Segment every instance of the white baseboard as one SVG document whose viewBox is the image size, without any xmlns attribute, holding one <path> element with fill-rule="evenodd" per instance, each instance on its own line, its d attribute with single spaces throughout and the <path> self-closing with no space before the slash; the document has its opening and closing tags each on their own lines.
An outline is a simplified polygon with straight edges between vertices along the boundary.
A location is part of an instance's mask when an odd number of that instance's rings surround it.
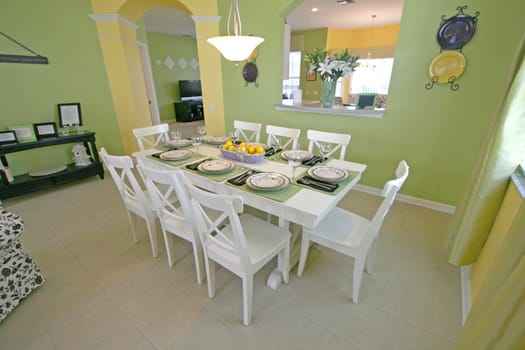
<svg viewBox="0 0 525 350">
<path fill-rule="evenodd" d="M 462 266 L 460 269 L 461 287 L 461 291 L 462 313 L 462 323 L 464 324 L 466 320 L 470 310 L 472 304 L 470 284 L 470 280 L 469 276 L 470 268 L 469 266 Z"/>
<path fill-rule="evenodd" d="M 450 214 L 454 214 L 455 210 L 455 206 L 453 206 L 441 203 L 410 196 L 401 194 L 397 194 L 396 200 L 416 205 L 427 208 L 446 213 Z M 356 184 L 354 189 L 359 191 L 376 195 L 381 195 L 382 189 Z"/>
</svg>

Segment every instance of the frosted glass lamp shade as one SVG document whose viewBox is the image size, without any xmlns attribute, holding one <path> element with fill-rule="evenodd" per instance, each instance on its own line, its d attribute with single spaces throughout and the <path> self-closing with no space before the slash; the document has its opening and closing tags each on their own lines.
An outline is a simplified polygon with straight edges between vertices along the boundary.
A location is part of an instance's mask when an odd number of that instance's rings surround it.
<svg viewBox="0 0 525 350">
<path fill-rule="evenodd" d="M 234 35 L 236 36 L 222 36 L 214 37 L 207 39 L 208 42 L 219 50 L 222 55 L 228 60 L 238 62 L 246 60 L 257 46 L 265 40 L 261 37 L 251 36 Z"/>
</svg>

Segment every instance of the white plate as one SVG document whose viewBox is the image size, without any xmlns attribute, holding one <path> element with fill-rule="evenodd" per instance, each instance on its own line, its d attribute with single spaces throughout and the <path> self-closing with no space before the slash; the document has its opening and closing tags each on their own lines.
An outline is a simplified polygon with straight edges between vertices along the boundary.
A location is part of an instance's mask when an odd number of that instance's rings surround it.
<svg viewBox="0 0 525 350">
<path fill-rule="evenodd" d="M 289 150 L 281 153 L 282 158 L 283 158 L 287 160 L 293 159 L 302 160 L 300 161 L 309 159 L 313 157 L 313 153 L 303 150 Z"/>
<path fill-rule="evenodd" d="M 171 140 L 166 143 L 167 146 L 176 147 L 183 147 L 188 146 L 191 144 L 191 140 L 185 139 L 182 139 L 178 140 Z"/>
<path fill-rule="evenodd" d="M 318 166 L 320 167 L 315 167 L 308 169 L 307 174 L 311 177 L 319 180 L 331 182 L 336 182 L 344 180 L 348 177 L 348 173 L 346 170 L 328 166 Z"/>
<path fill-rule="evenodd" d="M 235 163 L 228 160 L 224 160 L 219 159 L 215 160 L 209 160 L 203 163 L 199 164 L 198 169 L 200 171 L 207 173 L 223 173 L 227 172 L 231 170 L 235 167 Z"/>
<path fill-rule="evenodd" d="M 225 143 L 229 140 L 229 138 L 224 136 L 214 136 L 216 137 L 211 137 L 207 139 L 207 142 L 211 144 L 221 145 Z"/>
<path fill-rule="evenodd" d="M 64 165 L 60 165 L 58 166 L 54 166 L 43 168 L 33 170 L 28 173 L 28 175 L 33 177 L 44 176 L 53 174 L 66 170 L 67 167 Z"/>
<path fill-rule="evenodd" d="M 159 157 L 164 160 L 181 160 L 189 158 L 192 156 L 192 152 L 188 150 L 172 150 L 165 152 L 161 153 Z"/>
<path fill-rule="evenodd" d="M 278 173 L 259 173 L 250 176 L 246 181 L 247 186 L 259 190 L 264 190 L 268 191 L 281 189 L 288 185 L 290 181 L 288 177 Z"/>
</svg>

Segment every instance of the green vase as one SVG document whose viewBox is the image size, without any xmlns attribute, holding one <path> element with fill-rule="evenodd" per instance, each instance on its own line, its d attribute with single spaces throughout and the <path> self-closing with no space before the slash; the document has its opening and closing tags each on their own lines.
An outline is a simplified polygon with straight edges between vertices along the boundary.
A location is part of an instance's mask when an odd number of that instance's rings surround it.
<svg viewBox="0 0 525 350">
<path fill-rule="evenodd" d="M 337 80 L 323 80 L 322 82 L 321 99 L 322 107 L 325 108 L 332 108 L 334 104 Z"/>
</svg>

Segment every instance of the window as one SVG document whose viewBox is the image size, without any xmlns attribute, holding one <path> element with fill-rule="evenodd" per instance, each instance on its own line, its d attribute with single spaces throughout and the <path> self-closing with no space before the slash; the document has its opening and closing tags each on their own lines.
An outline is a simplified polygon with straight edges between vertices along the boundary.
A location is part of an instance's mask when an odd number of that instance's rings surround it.
<svg viewBox="0 0 525 350">
<path fill-rule="evenodd" d="M 289 76 L 287 80 L 283 80 L 283 99 L 288 98 L 292 98 L 293 91 L 299 89 L 300 84 L 301 64 L 301 51 L 294 51 L 289 53 Z"/>
<path fill-rule="evenodd" d="M 351 88 L 351 93 L 354 94 L 371 92 L 381 94 L 387 94 L 394 60 L 393 58 L 380 58 L 382 59 L 359 60 L 361 65 L 352 73 Z M 365 65 L 365 61 L 368 61 L 370 67 L 375 67 L 372 69 L 366 69 Z"/>
</svg>

